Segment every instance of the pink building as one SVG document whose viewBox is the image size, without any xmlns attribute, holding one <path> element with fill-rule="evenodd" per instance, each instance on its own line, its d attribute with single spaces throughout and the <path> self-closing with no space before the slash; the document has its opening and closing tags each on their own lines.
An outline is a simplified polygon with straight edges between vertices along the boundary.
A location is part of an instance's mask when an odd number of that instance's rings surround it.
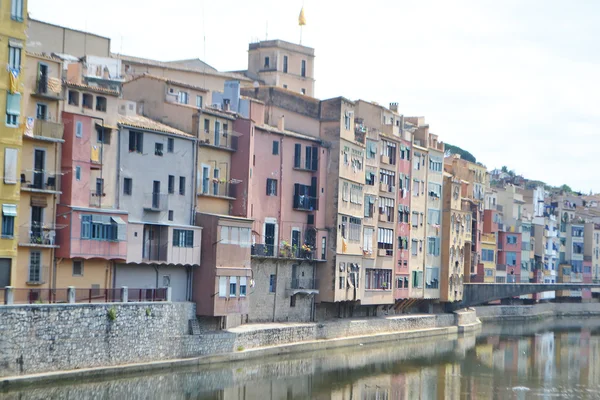
<svg viewBox="0 0 600 400">
<path fill-rule="evenodd" d="M 128 213 L 103 205 L 106 198 L 101 170 L 103 166 L 101 153 L 103 144 L 96 141 L 98 132 L 94 127 L 96 122 L 92 117 L 81 114 L 63 112 L 64 130 L 64 143 L 62 147 L 61 167 L 63 172 L 62 179 L 62 193 L 60 203 L 57 208 L 57 224 L 66 225 L 63 229 L 57 230 L 57 239 L 61 245 L 56 251 L 57 263 L 57 278 L 60 287 L 73 286 L 81 288 L 107 288 L 112 286 L 114 261 L 126 261 L 127 253 L 127 229 Z"/>
<path fill-rule="evenodd" d="M 408 298 L 409 292 L 408 288 L 410 271 L 408 266 L 410 257 L 409 251 L 410 233 L 410 187 L 412 166 L 411 161 L 411 141 L 402 139 L 400 145 L 398 156 L 397 170 L 398 174 L 398 187 L 397 198 L 398 210 L 397 229 L 398 243 L 396 255 L 396 268 L 395 273 L 396 281 L 394 297 L 396 300 L 401 299 Z"/>
<path fill-rule="evenodd" d="M 520 282 L 521 266 L 521 262 L 522 242 L 521 233 L 517 232 L 506 232 L 502 231 L 498 233 L 498 241 L 497 246 L 498 250 L 497 263 L 497 271 L 499 272 L 506 271 L 506 282 L 511 283 Z"/>
</svg>

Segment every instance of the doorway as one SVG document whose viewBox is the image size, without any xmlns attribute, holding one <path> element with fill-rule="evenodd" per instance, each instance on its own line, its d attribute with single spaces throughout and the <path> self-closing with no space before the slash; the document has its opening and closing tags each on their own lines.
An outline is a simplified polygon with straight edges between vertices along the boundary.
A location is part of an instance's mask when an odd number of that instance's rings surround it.
<svg viewBox="0 0 600 400">
<path fill-rule="evenodd" d="M 43 189 L 44 178 L 45 166 L 45 154 L 46 154 L 45 150 L 39 149 L 34 149 L 34 164 L 33 183 L 33 187 L 37 189 Z"/>
<path fill-rule="evenodd" d="M 38 206 L 31 206 L 31 221 L 30 228 L 31 236 L 30 241 L 33 243 L 42 243 L 43 231 L 43 208 Z"/>
<path fill-rule="evenodd" d="M 4 259 L 0 259 L 0 288 L 3 288 L 7 286 L 10 286 L 11 276 L 11 259 L 2 258 Z"/>
<path fill-rule="evenodd" d="M 275 241 L 275 224 L 271 223 L 266 223 L 265 226 L 265 239 L 266 255 L 269 256 L 273 256 L 275 253 L 275 247 L 274 249 Z"/>
</svg>

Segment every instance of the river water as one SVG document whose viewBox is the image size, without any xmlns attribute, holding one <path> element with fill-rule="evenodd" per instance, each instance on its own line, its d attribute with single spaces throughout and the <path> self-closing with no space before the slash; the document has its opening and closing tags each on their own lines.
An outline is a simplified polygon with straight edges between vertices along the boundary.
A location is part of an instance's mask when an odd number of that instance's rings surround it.
<svg viewBox="0 0 600 400">
<path fill-rule="evenodd" d="M 463 336 L 449 336 L 357 346 L 334 350 L 266 358 L 241 362 L 179 369 L 85 381 L 58 382 L 46 385 L 0 391 L 0 399 L 223 399 L 227 400 L 318 399 L 336 400 L 441 399 L 600 399 L 600 319 L 554 319 L 535 323 L 509 322 L 498 324 L 485 323 L 480 333 Z"/>
</svg>

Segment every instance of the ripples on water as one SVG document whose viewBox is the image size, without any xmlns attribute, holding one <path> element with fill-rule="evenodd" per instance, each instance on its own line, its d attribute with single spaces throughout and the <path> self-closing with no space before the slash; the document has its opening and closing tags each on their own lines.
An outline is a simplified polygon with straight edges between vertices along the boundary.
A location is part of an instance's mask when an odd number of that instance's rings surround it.
<svg viewBox="0 0 600 400">
<path fill-rule="evenodd" d="M 449 336 L 343 348 L 335 350 L 267 358 L 235 363 L 163 371 L 142 375 L 130 375 L 90 381 L 66 382 L 0 392 L 0 399 L 22 400 L 45 399 L 214 399 L 234 400 L 311 399 L 346 400 L 447 399 L 600 399 L 600 319 L 556 319 L 533 324 L 515 323 L 485 324 L 479 336 Z"/>
</svg>

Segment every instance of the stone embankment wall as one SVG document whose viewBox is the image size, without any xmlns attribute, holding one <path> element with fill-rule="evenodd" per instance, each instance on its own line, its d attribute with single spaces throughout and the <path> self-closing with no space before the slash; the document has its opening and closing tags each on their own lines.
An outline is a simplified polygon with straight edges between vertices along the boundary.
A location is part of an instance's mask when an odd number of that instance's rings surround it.
<svg viewBox="0 0 600 400">
<path fill-rule="evenodd" d="M 543 304 L 529 305 L 503 306 L 481 306 L 475 307 L 477 316 L 483 321 L 488 320 L 521 320 L 557 316 L 596 316 L 600 315 L 600 303 L 541 303 Z"/>
<path fill-rule="evenodd" d="M 165 303 L 64 304 L 7 306 L 0 308 L 0 377 L 31 374 L 35 373 L 138 363 L 234 353 L 245 350 L 302 343 L 317 343 L 316 348 L 329 348 L 324 341 L 330 339 L 366 337 L 371 341 L 387 339 L 376 335 L 414 331 L 416 336 L 438 335 L 457 332 L 456 325 L 468 325 L 478 322 L 474 312 L 432 315 L 411 315 L 356 319 L 341 319 L 318 323 L 244 325 L 225 331 L 207 330 L 200 320 L 200 326 L 193 335 L 190 322 L 195 320 L 195 306 L 191 303 Z M 334 346 L 344 345 L 338 342 Z"/>
</svg>

